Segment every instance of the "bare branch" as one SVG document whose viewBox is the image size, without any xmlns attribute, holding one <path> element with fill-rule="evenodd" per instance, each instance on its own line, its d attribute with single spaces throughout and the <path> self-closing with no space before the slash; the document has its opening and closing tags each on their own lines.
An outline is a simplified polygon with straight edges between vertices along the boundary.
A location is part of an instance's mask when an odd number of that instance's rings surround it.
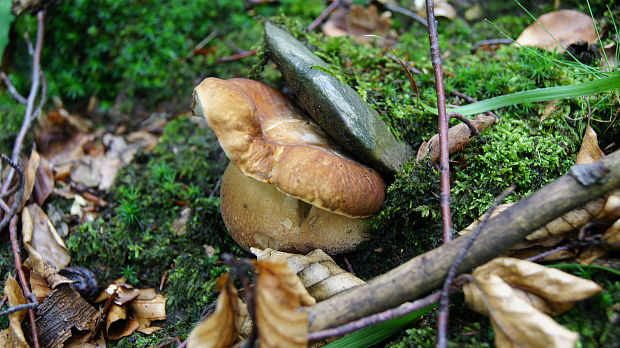
<svg viewBox="0 0 620 348">
<path fill-rule="evenodd" d="M 320 15 L 307 27 L 307 31 L 312 31 L 322 23 L 327 17 L 329 15 L 340 5 L 340 0 L 333 0 L 328 7 L 326 7 Z"/>
<path fill-rule="evenodd" d="M 450 267 L 442 288 L 437 323 L 437 347 L 447 347 L 448 337 L 447 331 L 448 327 L 449 309 L 448 311 L 449 299 L 449 292 L 452 282 L 458 271 L 458 269 L 462 263 L 465 255 L 469 250 L 489 220 L 493 212 L 501 202 L 515 190 L 515 186 L 511 186 L 502 193 L 493 203 L 489 208 L 481 221 L 470 235 L 465 237 L 469 239 L 466 244 L 459 250 L 454 259 L 454 261 Z"/>
<path fill-rule="evenodd" d="M 27 103 L 27 99 L 22 96 L 17 90 L 11 82 L 6 73 L 2 72 L 0 72 L 0 77 L 4 82 L 7 87 L 7 89 L 12 96 L 20 103 L 22 104 L 26 104 Z"/>
</svg>

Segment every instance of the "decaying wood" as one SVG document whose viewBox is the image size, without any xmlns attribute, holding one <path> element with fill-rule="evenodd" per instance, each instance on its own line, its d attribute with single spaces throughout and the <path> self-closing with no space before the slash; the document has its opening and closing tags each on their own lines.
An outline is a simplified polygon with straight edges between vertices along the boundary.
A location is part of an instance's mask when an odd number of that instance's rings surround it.
<svg viewBox="0 0 620 348">
<path fill-rule="evenodd" d="M 586 165 L 573 166 L 569 172 L 516 204 L 489 221 L 464 259 L 458 272 L 465 272 L 507 251 L 510 247 L 524 239 L 528 234 L 567 212 L 620 186 L 620 151 L 616 151 L 603 160 Z M 339 325 L 397 306 L 402 303 L 416 298 L 440 286 L 456 254 L 469 239 L 465 237 L 460 237 L 438 248 L 421 255 L 365 284 L 325 300 L 308 309 L 310 330 L 312 332 Z"/>
<path fill-rule="evenodd" d="M 37 310 L 37 317 L 36 324 L 39 331 L 39 338 L 43 347 L 63 347 L 63 343 L 74 334 L 73 329 L 89 334 L 93 330 L 98 313 L 96 309 L 86 302 L 74 288 L 68 285 L 64 284 L 50 292 L 46 298 L 40 305 Z"/>
</svg>

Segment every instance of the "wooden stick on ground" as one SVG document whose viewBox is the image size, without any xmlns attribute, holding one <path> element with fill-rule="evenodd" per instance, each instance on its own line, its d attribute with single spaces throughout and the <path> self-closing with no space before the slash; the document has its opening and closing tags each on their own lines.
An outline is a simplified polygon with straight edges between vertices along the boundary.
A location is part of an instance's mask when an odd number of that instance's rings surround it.
<svg viewBox="0 0 620 348">
<path fill-rule="evenodd" d="M 489 221 L 464 259 L 458 273 L 465 272 L 503 253 L 515 244 L 523 240 L 528 234 L 567 212 L 620 186 L 620 151 L 616 151 L 603 160 L 586 165 L 576 165 L 565 175 L 518 202 Z M 308 309 L 310 333 L 344 324 L 396 306 L 419 297 L 440 286 L 445 277 L 457 253 L 469 239 L 460 237 L 438 248 L 421 255 L 365 284 L 342 293 L 319 303 Z"/>
</svg>

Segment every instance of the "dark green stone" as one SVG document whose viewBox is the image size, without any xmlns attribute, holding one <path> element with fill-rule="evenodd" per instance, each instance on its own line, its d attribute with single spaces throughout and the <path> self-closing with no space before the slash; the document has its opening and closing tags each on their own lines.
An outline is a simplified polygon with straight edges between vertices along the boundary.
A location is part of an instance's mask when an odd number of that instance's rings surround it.
<svg viewBox="0 0 620 348">
<path fill-rule="evenodd" d="M 271 58 L 278 66 L 284 78 L 295 93 L 300 104 L 322 128 L 326 132 L 344 147 L 352 156 L 383 173 L 392 173 L 402 168 L 402 163 L 408 160 L 411 152 L 409 147 L 395 138 L 377 112 L 373 109 L 351 88 L 343 84 L 334 77 L 313 67 L 320 66 L 324 67 L 328 65 L 287 32 L 267 22 L 265 28 L 266 41 Z"/>
</svg>

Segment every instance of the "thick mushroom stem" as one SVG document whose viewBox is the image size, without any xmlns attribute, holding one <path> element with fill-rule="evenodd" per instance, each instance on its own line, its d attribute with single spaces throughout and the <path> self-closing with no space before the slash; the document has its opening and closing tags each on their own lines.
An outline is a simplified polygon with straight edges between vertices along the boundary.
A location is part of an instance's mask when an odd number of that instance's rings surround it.
<svg viewBox="0 0 620 348">
<path fill-rule="evenodd" d="M 326 211 L 280 192 L 274 185 L 261 182 L 246 176 L 231 163 L 227 168 L 222 179 L 221 194 L 221 209 L 223 219 L 230 234 L 239 245 L 248 250 L 252 247 L 267 248 L 296 253 L 306 253 L 319 248 L 332 255 L 351 251 L 368 238 L 366 231 L 368 227 L 363 218 L 351 218 Z"/>
</svg>

